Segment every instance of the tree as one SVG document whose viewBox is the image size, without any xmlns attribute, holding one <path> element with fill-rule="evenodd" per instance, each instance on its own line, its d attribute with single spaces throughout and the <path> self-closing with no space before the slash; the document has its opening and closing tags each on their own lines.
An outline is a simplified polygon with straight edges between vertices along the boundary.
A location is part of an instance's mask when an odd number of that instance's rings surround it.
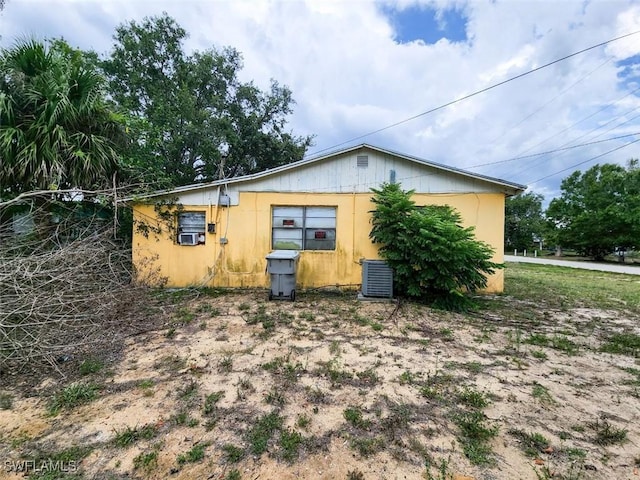
<svg viewBox="0 0 640 480">
<path fill-rule="evenodd" d="M 104 97 L 103 80 L 97 71 L 85 62 L 82 55 L 62 41 L 44 43 L 34 40 L 26 40 L 0 52 L 0 192 L 0 196 L 11 196 L 31 190 L 82 188 L 93 188 L 109 185 L 118 168 L 118 145 L 125 141 L 119 118 L 107 107 Z"/>
<path fill-rule="evenodd" d="M 507 198 L 505 205 L 505 247 L 508 249 L 514 249 L 523 250 L 529 248 L 536 238 L 542 238 L 544 227 L 544 220 L 542 210 L 542 202 L 544 198 L 542 195 L 529 192 Z"/>
<path fill-rule="evenodd" d="M 134 21 L 119 26 L 114 37 L 115 43 L 110 57 L 103 62 L 103 69 L 109 79 L 111 95 L 117 107 L 131 116 L 131 133 L 138 138 L 129 157 L 132 164 L 154 166 L 153 170 L 162 172 L 169 185 L 174 186 L 256 172 L 301 159 L 311 142 L 311 137 L 296 137 L 285 131 L 286 116 L 291 113 L 294 102 L 290 90 L 273 81 L 269 92 L 263 92 L 251 83 L 243 83 L 237 78 L 242 66 L 241 55 L 235 50 L 230 48 L 185 54 L 183 43 L 187 36 L 187 32 L 165 13 L 159 17 L 146 18 L 139 24 Z"/>
<path fill-rule="evenodd" d="M 377 208 L 373 211 L 371 240 L 380 245 L 379 252 L 394 271 L 394 284 L 397 292 L 410 297 L 427 299 L 442 307 L 457 309 L 466 307 L 468 303 L 462 292 L 473 292 L 487 286 L 487 277 L 503 266 L 491 261 L 493 250 L 488 244 L 475 239 L 473 227 L 462 228 L 460 214 L 449 206 L 433 206 L 417 207 L 411 199 L 412 191 L 403 191 L 398 183 L 385 184 L 379 189 L 371 189 L 374 193 L 372 200 Z"/>
<path fill-rule="evenodd" d="M 558 243 L 564 247 L 576 249 L 579 253 L 601 261 L 605 255 L 612 253 L 616 248 L 627 249 L 640 247 L 640 168 L 637 160 L 631 160 L 626 168 L 615 164 L 596 165 L 584 173 L 577 171 L 562 181 L 561 187 L 562 195 L 551 201 L 546 214 L 555 226 Z"/>
</svg>

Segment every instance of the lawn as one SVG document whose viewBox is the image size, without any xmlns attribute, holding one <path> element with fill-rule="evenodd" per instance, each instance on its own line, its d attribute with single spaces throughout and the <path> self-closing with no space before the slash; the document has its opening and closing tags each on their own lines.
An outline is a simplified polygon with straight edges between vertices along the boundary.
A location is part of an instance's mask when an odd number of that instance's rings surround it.
<svg viewBox="0 0 640 480">
<path fill-rule="evenodd" d="M 0 453 L 6 478 L 24 478 L 24 467 L 31 478 L 52 478 L 371 479 L 590 479 L 637 478 L 640 461 L 640 283 L 638 277 L 527 264 L 507 264 L 505 294 L 478 297 L 478 310 L 466 313 L 442 312 L 417 303 L 359 303 L 352 292 L 301 292 L 296 302 L 268 302 L 264 291 L 185 290 L 152 292 L 154 306 L 141 321 L 153 326 L 121 341 L 68 351 L 69 361 L 39 374 L 0 376 Z"/>
</svg>

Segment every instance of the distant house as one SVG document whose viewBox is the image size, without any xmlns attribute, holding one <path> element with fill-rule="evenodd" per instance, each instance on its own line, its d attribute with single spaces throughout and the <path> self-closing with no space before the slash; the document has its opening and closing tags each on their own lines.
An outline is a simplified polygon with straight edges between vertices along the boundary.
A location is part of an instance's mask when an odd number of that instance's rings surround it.
<svg viewBox="0 0 640 480">
<path fill-rule="evenodd" d="M 301 251 L 297 282 L 300 288 L 340 285 L 358 286 L 362 281 L 362 260 L 379 258 L 376 246 L 369 239 L 372 204 L 370 189 L 386 182 L 399 182 L 405 190 L 415 189 L 414 201 L 418 204 L 448 204 L 459 211 L 466 226 L 476 226 L 476 237 L 492 245 L 495 250 L 494 261 L 503 262 L 504 198 L 521 192 L 525 187 L 513 183 L 468 172 L 373 146 L 364 144 L 325 155 L 307 159 L 252 175 L 181 187 L 147 196 L 133 203 L 134 220 L 133 259 L 140 280 L 153 283 L 162 278 L 168 286 L 268 287 L 269 279 L 265 272 L 267 254 L 274 249 L 293 249 Z M 487 292 L 503 291 L 503 273 L 500 269 L 489 279 Z"/>
</svg>

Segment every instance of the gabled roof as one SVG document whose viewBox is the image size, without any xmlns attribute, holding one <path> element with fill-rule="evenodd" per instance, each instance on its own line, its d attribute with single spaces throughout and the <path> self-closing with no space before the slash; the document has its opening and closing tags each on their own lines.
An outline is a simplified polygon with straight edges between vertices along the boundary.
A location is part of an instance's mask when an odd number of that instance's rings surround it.
<svg viewBox="0 0 640 480">
<path fill-rule="evenodd" d="M 324 154 L 311 157 L 260 172 L 247 175 L 178 187 L 168 190 L 159 191 L 144 195 L 140 198 L 150 198 L 159 196 L 170 195 L 221 186 L 252 181 L 323 161 L 337 156 L 346 154 L 363 149 L 368 149 L 382 154 L 394 156 L 412 162 L 446 172 L 452 173 L 494 184 L 504 189 L 513 190 L 514 195 L 526 190 L 526 186 L 496 178 L 478 174 L 454 167 L 448 166 L 409 155 L 363 143 L 355 146 L 329 152 Z"/>
</svg>

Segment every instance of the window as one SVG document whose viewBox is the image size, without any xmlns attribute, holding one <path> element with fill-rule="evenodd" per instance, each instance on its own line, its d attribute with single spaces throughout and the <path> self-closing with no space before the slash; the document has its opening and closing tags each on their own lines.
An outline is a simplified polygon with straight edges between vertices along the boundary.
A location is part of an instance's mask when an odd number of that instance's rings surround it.
<svg viewBox="0 0 640 480">
<path fill-rule="evenodd" d="M 183 212 L 178 215 L 178 236 L 177 240 L 180 245 L 199 245 L 205 243 L 205 232 L 206 228 L 205 221 L 205 212 Z"/>
<path fill-rule="evenodd" d="M 305 250 L 335 250 L 336 244 L 336 207 L 272 207 L 272 244 L 274 249 Z"/>
</svg>

